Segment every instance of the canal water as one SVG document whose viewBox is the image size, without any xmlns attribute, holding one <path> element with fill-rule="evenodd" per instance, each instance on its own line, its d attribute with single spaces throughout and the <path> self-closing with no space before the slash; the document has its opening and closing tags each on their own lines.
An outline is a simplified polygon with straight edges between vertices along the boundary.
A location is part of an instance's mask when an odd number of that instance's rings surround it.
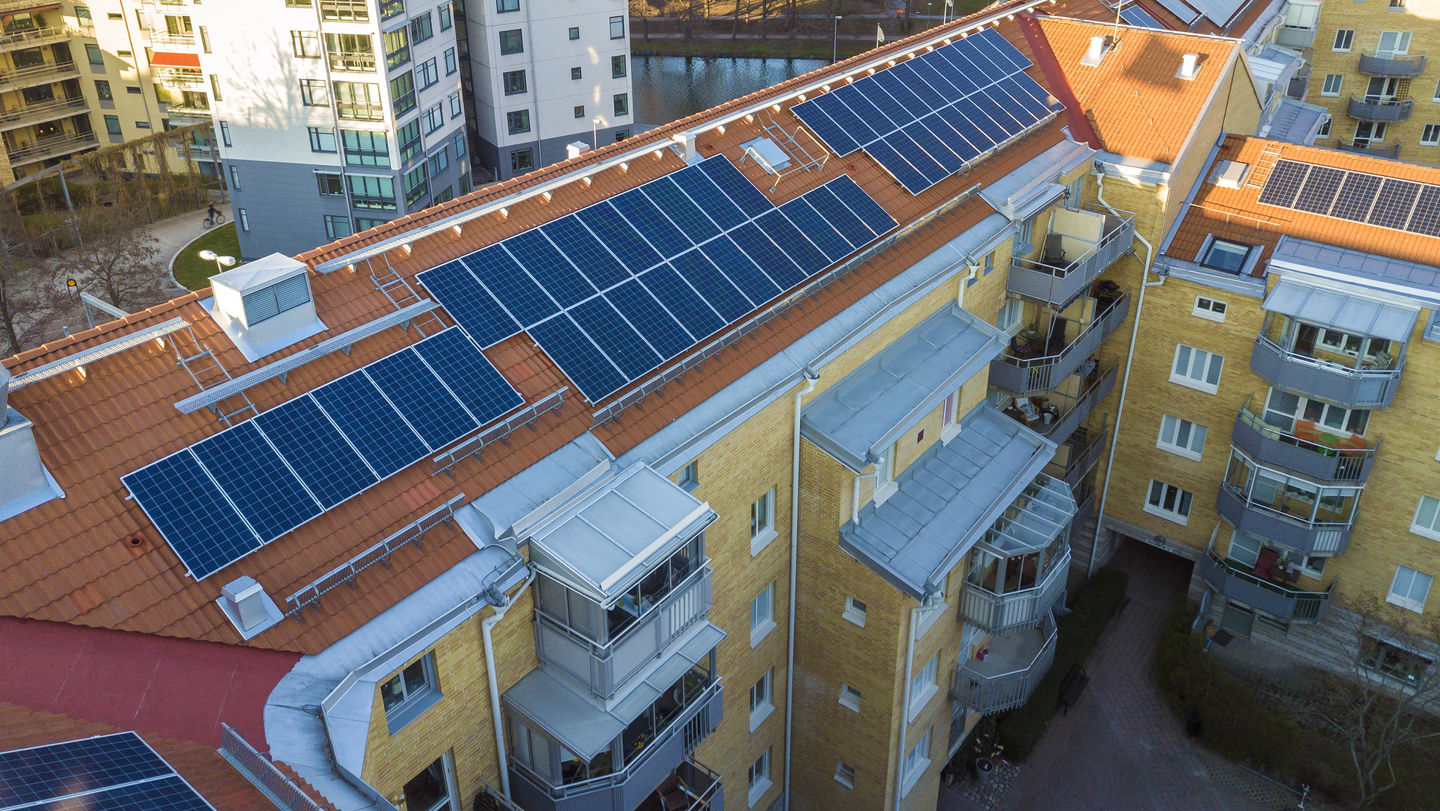
<svg viewBox="0 0 1440 811">
<path fill-rule="evenodd" d="M 829 60 L 810 59 L 681 57 L 677 56 L 634 56 L 631 61 L 633 89 L 638 120 L 652 126 L 667 123 L 827 65 Z"/>
</svg>

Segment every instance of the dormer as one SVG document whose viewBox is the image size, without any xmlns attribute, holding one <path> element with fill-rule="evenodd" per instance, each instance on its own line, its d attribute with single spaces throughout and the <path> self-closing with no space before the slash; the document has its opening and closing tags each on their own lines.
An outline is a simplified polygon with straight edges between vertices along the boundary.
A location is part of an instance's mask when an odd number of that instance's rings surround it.
<svg viewBox="0 0 1440 811">
<path fill-rule="evenodd" d="M 327 329 L 316 313 L 305 264 L 277 252 L 263 258 L 210 277 L 213 292 L 212 316 L 249 361 L 253 361 Z"/>
</svg>

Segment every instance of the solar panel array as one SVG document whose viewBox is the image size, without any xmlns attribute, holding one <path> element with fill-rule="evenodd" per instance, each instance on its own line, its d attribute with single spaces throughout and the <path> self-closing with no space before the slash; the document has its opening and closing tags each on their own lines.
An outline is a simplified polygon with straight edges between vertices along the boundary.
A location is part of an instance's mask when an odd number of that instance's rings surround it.
<svg viewBox="0 0 1440 811">
<path fill-rule="evenodd" d="M 596 403 L 892 229 L 897 222 L 849 177 L 844 175 L 777 207 L 724 157 L 716 156 L 419 274 L 418 278 L 476 343 L 487 347 L 525 330 L 590 402 Z"/>
<path fill-rule="evenodd" d="M 194 577 L 201 580 L 402 469 L 487 424 L 523 403 L 523 399 L 459 329 L 450 328 L 122 477 L 124 483 Z"/>
<path fill-rule="evenodd" d="M 1440 186 L 1283 159 L 1275 162 L 1259 197 L 1259 203 L 1430 236 L 1440 236 Z"/>
<path fill-rule="evenodd" d="M 1131 26 L 1164 30 L 1169 30 L 1142 7 L 1132 2 L 1124 2 L 1119 14 L 1122 21 Z"/>
<path fill-rule="evenodd" d="M 4 811 L 32 810 L 70 807 L 111 811 L 213 811 L 212 807 L 133 731 L 0 753 L 0 808 Z"/>
<path fill-rule="evenodd" d="M 1023 72 L 1032 63 L 993 29 L 987 29 L 795 105 L 791 111 L 839 156 L 862 149 L 878 161 L 908 191 L 915 195 L 989 154 L 998 146 L 1050 119 L 1063 106 L 1051 101 L 1047 91 Z"/>
</svg>

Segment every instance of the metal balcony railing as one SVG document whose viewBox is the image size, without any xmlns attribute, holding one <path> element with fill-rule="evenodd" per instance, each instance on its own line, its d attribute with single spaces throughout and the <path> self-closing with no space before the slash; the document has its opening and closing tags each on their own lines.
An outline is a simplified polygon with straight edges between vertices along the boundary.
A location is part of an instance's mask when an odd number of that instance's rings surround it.
<svg viewBox="0 0 1440 811">
<path fill-rule="evenodd" d="M 197 39 L 194 33 L 171 33 L 167 31 L 152 31 L 148 35 L 151 44 L 158 48 L 169 50 L 191 51 L 197 48 Z"/>
<path fill-rule="evenodd" d="M 1104 369 L 1091 373 L 1083 384 L 1084 388 L 1078 395 L 1072 396 L 1051 391 L 1045 399 L 1062 410 L 1057 414 L 1047 414 L 1042 412 L 1039 419 L 1025 424 L 1058 444 L 1065 442 L 1091 413 L 1099 402 L 1112 390 L 1117 374 L 1117 365 L 1113 363 Z M 1014 409 L 1007 409 L 1006 413 L 1014 417 Z"/>
<path fill-rule="evenodd" d="M 1129 309 L 1129 294 L 1124 292 L 1117 299 L 1099 302 L 1107 307 L 1100 313 L 1057 353 L 1038 357 L 1015 357 L 1007 354 L 991 363 L 990 383 L 1018 395 L 1025 395 L 1052 390 L 1098 349 L 1103 340 L 1115 331 L 1127 316 Z"/>
<path fill-rule="evenodd" d="M 0 33 L 0 52 L 18 50 L 66 41 L 72 37 L 82 35 L 82 30 L 69 25 L 39 27 L 6 33 Z"/>
<path fill-rule="evenodd" d="M 81 150 L 98 145 L 98 141 L 93 132 L 55 137 L 39 140 L 35 144 L 19 149 L 9 151 L 9 158 L 12 165 L 16 165 L 33 162 Z"/>
<path fill-rule="evenodd" d="M 1063 467 L 1056 462 L 1046 468 L 1047 473 L 1061 479 L 1075 489 L 1094 466 L 1103 454 L 1108 436 L 1108 425 L 1102 425 L 1097 431 L 1080 427 L 1076 429 L 1064 444 L 1069 448 L 1069 455 Z"/>
<path fill-rule="evenodd" d="M 32 123 L 37 123 L 86 112 L 88 108 L 83 96 L 67 99 L 55 99 L 48 101 L 24 105 L 0 111 L 0 128 L 11 128 Z"/>
<path fill-rule="evenodd" d="M 204 75 L 201 71 L 167 70 L 160 70 L 156 72 L 157 81 L 163 86 L 172 87 L 204 87 L 206 83 Z"/>
<path fill-rule="evenodd" d="M 1393 122 L 1408 120 L 1413 112 L 1413 99 L 1397 99 L 1352 95 L 1349 100 L 1347 111 L 1349 116 L 1353 118 L 1372 121 Z"/>
<path fill-rule="evenodd" d="M 356 52 L 329 52 L 328 57 L 331 70 L 343 72 L 374 72 L 377 68 L 377 60 L 374 52 L 366 51 Z"/>
<path fill-rule="evenodd" d="M 1424 72 L 1427 60 L 1425 54 L 1387 54 L 1383 55 L 1369 51 L 1362 51 L 1359 62 L 1359 71 L 1371 75 L 1407 78 L 1418 76 Z"/>
<path fill-rule="evenodd" d="M 19 89 L 40 84 L 59 81 L 80 75 L 74 62 L 56 62 L 0 72 L 0 90 Z"/>
<path fill-rule="evenodd" d="M 1379 145 L 1369 144 L 1357 145 L 1354 141 L 1340 140 L 1337 144 L 1337 148 L 1344 151 L 1393 159 L 1398 157 L 1400 150 L 1400 144 Z"/>
<path fill-rule="evenodd" d="M 1013 258 L 1006 288 L 1011 292 L 1058 306 L 1063 306 L 1088 289 L 1098 275 L 1124 255 L 1132 251 L 1135 230 L 1134 215 L 1119 217 L 1099 211 L 1105 218 L 1105 232 L 1101 239 L 1078 257 L 1064 264 L 1052 264 L 1047 262 L 1021 258 Z"/>
<path fill-rule="evenodd" d="M 1047 612 L 1037 629 L 991 641 L 986 659 L 967 661 L 957 667 L 951 689 L 952 697 L 967 708 L 985 715 L 1019 707 L 1026 702 L 1053 662 L 1057 630 L 1053 615 Z"/>
<path fill-rule="evenodd" d="M 1405 364 L 1404 355 L 1391 362 L 1391 368 L 1368 369 L 1343 366 L 1311 356 L 1287 350 L 1264 335 L 1259 335 L 1251 357 L 1251 368 L 1255 373 L 1282 388 L 1326 400 L 1344 406 L 1366 408 L 1386 408 L 1393 401 Z"/>
<path fill-rule="evenodd" d="M 1070 552 L 1067 545 L 1060 555 L 1046 562 L 1046 572 L 1032 588 L 1003 593 L 993 592 L 981 585 L 966 580 L 960 601 L 959 615 L 961 620 L 995 634 L 1041 624 L 1064 590 L 1070 562 Z"/>
<path fill-rule="evenodd" d="M 1227 482 L 1222 482 L 1218 489 L 1216 504 L 1217 512 L 1239 530 L 1296 550 L 1307 555 L 1338 556 L 1344 552 L 1353 526 L 1353 520 L 1341 522 L 1318 521 L 1298 517 L 1266 503 L 1248 499 L 1245 494 Z"/>
<path fill-rule="evenodd" d="M 1317 427 L 1313 437 L 1303 437 L 1268 424 L 1257 414 L 1248 408 L 1249 399 L 1239 410 L 1232 432 L 1233 443 L 1258 461 L 1269 463 L 1320 482 L 1342 482 L 1363 483 L 1367 479 L 1380 443 L 1363 444 L 1359 447 L 1342 446 L 1338 437 L 1326 433 L 1324 427 Z"/>
<path fill-rule="evenodd" d="M 1261 578 L 1231 561 L 1222 559 L 1211 547 L 1197 565 L 1202 578 L 1219 593 L 1275 616 L 1292 621 L 1314 621 L 1320 618 L 1328 605 L 1333 583 L 1320 593 L 1294 588 Z"/>
</svg>

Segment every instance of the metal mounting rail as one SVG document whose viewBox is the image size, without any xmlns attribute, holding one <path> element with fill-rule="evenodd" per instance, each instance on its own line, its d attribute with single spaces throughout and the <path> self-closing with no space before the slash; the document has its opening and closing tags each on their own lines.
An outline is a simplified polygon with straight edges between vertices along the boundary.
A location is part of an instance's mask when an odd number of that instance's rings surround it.
<svg viewBox="0 0 1440 811">
<path fill-rule="evenodd" d="M 457 494 L 444 504 L 429 512 L 314 581 L 285 599 L 289 607 L 285 615 L 298 618 L 302 609 L 319 601 L 326 593 L 343 584 L 352 584 L 360 572 L 378 563 L 387 566 L 394 551 L 407 544 L 419 546 L 423 534 L 438 524 L 450 521 L 457 504 L 465 499 L 464 494 Z"/>
<path fill-rule="evenodd" d="M 433 458 L 434 469 L 431 476 L 443 472 L 452 475 L 457 464 L 465 458 L 482 453 L 487 447 L 497 441 L 508 442 L 508 438 L 515 430 L 527 425 L 533 428 L 538 419 L 545 414 L 560 409 L 568 387 L 563 387 L 544 398 L 524 408 L 502 421 Z"/>
<path fill-rule="evenodd" d="M 172 339 L 171 344 L 178 365 L 185 369 L 201 392 L 200 396 L 233 380 L 227 369 L 220 362 L 211 349 L 194 334 L 193 328 L 187 327 L 182 333 L 188 334 L 196 352 L 188 355 L 182 354 L 178 339 Z M 231 426 L 248 411 L 253 415 L 260 413 L 243 389 L 211 400 L 206 404 L 227 426 Z M 233 410 L 224 410 L 219 404 L 225 400 L 238 397 L 241 403 Z M 208 387 L 202 376 L 213 381 Z"/>
<path fill-rule="evenodd" d="M 189 322 L 177 317 L 155 326 L 108 342 L 83 349 L 70 356 L 15 374 L 8 385 L 13 390 L 86 365 L 137 346 L 151 340 L 159 340 L 170 334 L 190 327 Z"/>
<path fill-rule="evenodd" d="M 692 354 L 677 361 L 593 414 L 592 428 L 601 426 L 615 419 L 624 411 L 642 401 L 645 397 L 677 379 L 793 307 L 817 293 L 832 282 L 847 275 L 899 240 L 907 237 L 953 209 L 970 201 L 983 184 L 977 183 L 909 224 L 899 228 L 830 270 L 813 278 L 810 282 L 734 327 Z"/>
<path fill-rule="evenodd" d="M 330 353 L 341 351 L 348 352 L 352 344 L 392 326 L 404 325 L 440 306 L 434 300 L 422 299 L 404 308 L 389 313 L 360 326 L 326 339 L 311 347 L 301 350 L 267 365 L 205 389 L 200 393 L 175 402 L 176 408 L 183 413 L 191 413 L 205 407 L 211 407 L 221 400 L 240 394 L 249 388 L 274 378 L 284 379 L 288 372 Z"/>
</svg>

